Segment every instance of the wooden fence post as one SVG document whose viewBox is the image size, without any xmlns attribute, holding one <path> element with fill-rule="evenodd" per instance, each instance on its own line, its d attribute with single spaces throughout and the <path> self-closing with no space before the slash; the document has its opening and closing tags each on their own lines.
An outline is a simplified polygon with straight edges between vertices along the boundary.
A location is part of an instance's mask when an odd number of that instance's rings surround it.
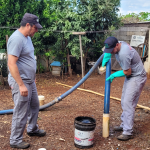
<svg viewBox="0 0 150 150">
<path fill-rule="evenodd" d="M 8 59 L 7 48 L 8 38 L 9 38 L 7 34 L 6 36 L 6 61 L 8 64 Z M 8 69 L 8 65 L 7 68 L 7 75 L 9 73 Z"/>
<path fill-rule="evenodd" d="M 82 79 L 84 77 L 84 73 L 83 64 L 83 57 L 82 48 L 82 44 L 81 35 L 79 35 L 80 48 L 81 61 L 82 74 Z M 83 82 L 83 88 L 85 88 L 85 84 Z"/>
</svg>

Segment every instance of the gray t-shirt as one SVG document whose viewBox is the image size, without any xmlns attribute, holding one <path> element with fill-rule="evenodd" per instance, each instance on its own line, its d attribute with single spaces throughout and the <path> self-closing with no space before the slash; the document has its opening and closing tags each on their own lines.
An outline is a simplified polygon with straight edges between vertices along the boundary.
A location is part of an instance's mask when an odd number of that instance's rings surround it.
<svg viewBox="0 0 150 150">
<path fill-rule="evenodd" d="M 121 47 L 120 51 L 116 54 L 115 55 L 116 58 L 120 65 L 123 70 L 128 70 L 130 67 L 132 71 L 131 76 L 146 75 L 146 73 L 140 57 L 136 50 L 130 46 L 130 45 L 125 42 L 121 41 L 120 44 L 121 42 Z"/>
<path fill-rule="evenodd" d="M 18 58 L 17 64 L 20 75 L 22 79 L 25 83 L 30 83 L 34 82 L 35 78 L 36 70 L 36 62 L 34 54 L 34 48 L 30 37 L 29 36 L 25 37 L 20 31 L 16 30 L 10 37 L 8 41 L 7 47 L 7 51 L 9 55 L 17 56 Z M 9 84 L 15 81 L 10 72 L 9 71 L 8 80 Z"/>
</svg>

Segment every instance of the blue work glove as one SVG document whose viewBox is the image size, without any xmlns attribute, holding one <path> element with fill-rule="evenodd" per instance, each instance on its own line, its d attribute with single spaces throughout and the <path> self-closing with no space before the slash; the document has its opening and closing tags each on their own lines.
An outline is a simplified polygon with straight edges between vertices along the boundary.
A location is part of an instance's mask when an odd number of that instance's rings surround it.
<svg viewBox="0 0 150 150">
<path fill-rule="evenodd" d="M 111 57 L 112 54 L 110 53 L 104 53 L 104 55 L 102 63 L 102 67 L 104 67 Z"/>
<path fill-rule="evenodd" d="M 118 71 L 110 75 L 106 80 L 106 81 L 110 80 L 112 82 L 115 77 L 124 77 L 125 75 L 123 71 L 124 70 L 119 70 L 121 71 Z"/>
</svg>

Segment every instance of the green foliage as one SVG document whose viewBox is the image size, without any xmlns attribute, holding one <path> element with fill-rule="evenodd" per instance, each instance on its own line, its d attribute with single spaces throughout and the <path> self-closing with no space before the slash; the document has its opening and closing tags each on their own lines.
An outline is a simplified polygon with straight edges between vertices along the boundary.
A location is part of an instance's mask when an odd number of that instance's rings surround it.
<svg viewBox="0 0 150 150">
<path fill-rule="evenodd" d="M 117 28 L 121 25 L 120 22 L 120 18 L 117 17 L 118 8 L 120 4 L 120 0 L 67 0 L 23 0 L 0 0 L 0 26 L 19 27 L 22 17 L 26 12 L 35 14 L 40 18 L 40 22 L 44 29 L 37 33 L 35 35 L 32 39 L 35 50 L 35 54 L 38 59 L 46 59 L 49 64 L 50 59 L 58 60 L 61 62 L 66 63 L 66 58 L 68 53 L 71 54 L 77 58 L 79 58 L 80 54 L 79 35 L 73 35 L 72 32 L 93 31 L 107 30 L 111 27 Z M 105 39 L 106 35 L 105 34 L 109 35 L 111 33 L 100 32 L 102 33 L 87 33 L 86 35 L 82 35 L 82 42 L 83 56 L 87 57 L 86 56 L 90 55 L 95 61 L 100 56 L 102 52 L 101 50 L 104 44 L 103 43 Z M 0 48 L 6 49 L 6 44 L 5 35 L 11 35 L 14 30 L 10 29 L 0 29 Z M 61 33 L 55 31 L 63 31 Z M 37 62 L 40 63 L 40 61 Z"/>
<path fill-rule="evenodd" d="M 133 23 L 146 21 L 150 21 L 150 13 L 148 12 L 140 12 L 139 14 L 133 13 L 128 13 L 130 14 L 120 16 L 121 19 L 123 23 Z"/>
<path fill-rule="evenodd" d="M 40 4 L 38 6 L 38 10 L 39 14 L 40 22 L 45 30 L 42 30 L 34 35 L 33 39 L 32 39 L 34 47 L 35 47 L 35 56 L 36 54 L 37 58 L 42 59 L 40 58 L 47 60 L 48 66 L 50 63 L 50 59 L 52 59 L 51 49 L 52 45 L 56 42 L 56 38 L 54 37 L 54 33 L 52 33 L 49 29 L 51 25 L 56 19 L 57 17 L 55 11 L 57 5 L 60 0 L 54 0 L 48 1 L 50 0 L 43 0 L 45 1 L 40 1 Z M 49 53 L 50 55 L 47 54 Z"/>
<path fill-rule="evenodd" d="M 22 17 L 26 12 L 33 13 L 37 14 L 38 12 L 36 8 L 39 3 L 38 1 L 28 0 L 23 0 L 25 1 L 19 0 L 0 0 L 0 19 L 0 26 L 13 27 L 19 27 L 19 25 L 21 21 Z M 6 44 L 5 35 L 9 35 L 10 36 L 14 30 L 8 29 L 0 29 L 0 48 L 6 48 Z"/>
<path fill-rule="evenodd" d="M 64 32 L 67 31 L 84 31 L 84 30 L 81 26 L 82 20 L 81 22 L 81 18 L 74 10 L 74 8 L 77 6 L 76 1 L 72 0 L 74 1 L 61 1 L 57 7 L 56 12 L 57 17 L 56 21 L 52 24 L 52 29 L 53 31 L 57 30 L 62 31 L 65 31 L 61 33 L 56 33 L 57 41 L 54 45 L 53 48 L 56 52 L 57 54 L 56 59 L 57 59 L 62 62 L 67 55 L 67 53 L 69 50 L 71 54 L 76 57 L 79 58 L 80 54 L 79 48 L 80 50 L 79 43 L 79 39 L 78 35 L 72 35 L 72 33 L 70 32 Z M 89 41 L 86 36 L 82 40 L 83 44 L 88 42 Z"/>
<path fill-rule="evenodd" d="M 143 21 L 150 21 L 150 13 L 148 12 L 140 12 L 139 15 L 140 20 Z"/>
<path fill-rule="evenodd" d="M 50 0 L 0 0 L 0 26 L 11 27 L 15 28 L 13 27 L 19 28 L 20 25 L 19 25 L 23 16 L 26 12 L 31 13 L 32 13 L 38 16 L 40 20 L 40 24 L 44 27 L 42 28 L 49 28 L 49 27 L 52 23 L 52 22 L 56 20 L 55 9 L 55 8 L 57 4 L 60 0 L 54 0 L 48 1 Z M 42 31 L 37 33 L 36 33 L 34 37 L 33 38 L 33 44 L 35 48 L 35 55 L 37 55 L 37 58 L 45 57 L 45 52 L 49 51 L 50 47 L 51 44 L 52 46 L 52 43 L 55 43 L 55 38 L 54 40 L 51 32 Z M 0 49 L 6 49 L 6 40 L 5 36 L 7 35 L 9 36 L 16 30 L 14 29 L 6 29 L 0 28 Z"/>
<path fill-rule="evenodd" d="M 118 18 L 117 12 L 119 11 L 118 7 L 120 6 L 120 0 L 111 1 L 105 0 L 94 0 L 88 1 L 84 0 L 80 0 L 78 4 L 77 13 L 81 16 L 82 26 L 86 31 L 96 31 L 107 30 L 112 26 L 116 29 L 121 26 L 120 18 Z M 92 60 L 97 60 L 102 53 L 102 51 L 101 50 L 104 45 L 104 43 L 105 37 L 109 35 L 111 33 L 100 32 L 102 33 L 87 33 L 86 35 L 87 37 L 91 42 L 86 43 L 86 45 L 84 48 L 84 52 L 86 55 L 87 53 L 89 57 L 92 57 Z"/>
<path fill-rule="evenodd" d="M 37 71 L 40 73 L 44 73 L 45 72 L 45 68 L 41 63 L 37 65 Z"/>
<path fill-rule="evenodd" d="M 121 25 L 120 20 L 117 16 L 118 8 L 120 4 L 120 0 L 111 1 L 103 0 L 89 0 L 91 1 L 83 0 L 78 1 L 74 0 L 67 1 L 63 0 L 65 1 L 61 1 L 57 7 L 56 12 L 57 17 L 56 22 L 53 23 L 52 27 L 53 31 L 57 30 L 62 31 L 74 31 L 78 32 L 85 31 L 91 31 L 108 30 L 109 27 L 113 25 L 113 27 L 117 28 Z M 95 53 L 92 57 L 98 58 L 102 52 L 101 49 L 102 48 L 104 44 L 103 44 L 105 37 L 105 33 L 103 32 L 101 33 L 87 33 L 86 36 L 82 36 L 82 47 L 84 56 L 87 56 L 89 52 Z M 64 32 L 62 37 L 62 33 L 57 33 L 58 35 L 57 41 L 55 44 L 55 51 L 57 48 L 62 51 L 66 54 L 66 51 L 69 50 L 72 55 L 78 58 L 79 58 L 80 54 L 79 39 L 78 35 L 72 35 L 71 33 L 65 32 Z"/>
</svg>

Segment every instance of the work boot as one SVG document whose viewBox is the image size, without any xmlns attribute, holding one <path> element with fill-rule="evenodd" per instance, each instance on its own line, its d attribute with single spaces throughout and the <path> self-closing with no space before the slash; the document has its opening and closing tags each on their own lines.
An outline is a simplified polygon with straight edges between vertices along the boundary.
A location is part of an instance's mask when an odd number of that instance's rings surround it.
<svg viewBox="0 0 150 150">
<path fill-rule="evenodd" d="M 123 127 L 117 126 L 115 126 L 114 129 L 114 131 L 123 131 Z"/>
<path fill-rule="evenodd" d="M 133 139 L 134 138 L 133 135 L 127 135 L 123 134 L 117 137 L 118 140 L 126 141 L 130 139 Z"/>
<path fill-rule="evenodd" d="M 46 131 L 44 130 L 38 130 L 38 131 L 34 133 L 30 132 L 26 133 L 30 136 L 36 136 L 41 137 L 46 135 Z"/>
<path fill-rule="evenodd" d="M 30 147 L 30 144 L 26 142 L 22 142 L 16 145 L 14 145 L 10 144 L 10 147 L 13 148 L 22 149 L 26 149 Z"/>
</svg>

